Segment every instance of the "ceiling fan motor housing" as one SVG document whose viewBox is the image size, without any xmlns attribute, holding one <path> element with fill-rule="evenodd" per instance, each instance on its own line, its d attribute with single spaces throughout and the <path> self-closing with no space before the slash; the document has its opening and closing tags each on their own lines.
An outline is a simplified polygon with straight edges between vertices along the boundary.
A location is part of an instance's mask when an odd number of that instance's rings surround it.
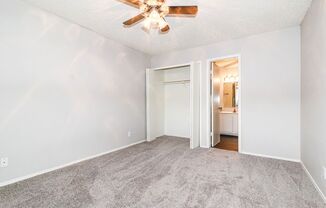
<svg viewBox="0 0 326 208">
<path fill-rule="evenodd" d="M 153 4 L 149 4 L 146 2 L 142 3 L 140 6 L 140 11 L 146 15 L 147 16 L 154 10 L 155 10 L 159 13 L 161 17 L 165 17 L 169 12 L 169 7 L 163 2 L 158 2 L 154 1 L 157 3 Z"/>
</svg>

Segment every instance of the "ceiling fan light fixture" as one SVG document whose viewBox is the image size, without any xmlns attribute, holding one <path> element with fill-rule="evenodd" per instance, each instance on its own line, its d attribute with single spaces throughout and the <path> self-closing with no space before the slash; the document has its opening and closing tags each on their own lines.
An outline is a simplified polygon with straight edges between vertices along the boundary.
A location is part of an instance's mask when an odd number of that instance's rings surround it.
<svg viewBox="0 0 326 208">
<path fill-rule="evenodd" d="M 148 31 L 151 29 L 160 29 L 160 33 L 166 33 L 171 29 L 165 19 L 166 16 L 189 16 L 193 17 L 197 15 L 198 7 L 196 6 L 168 6 L 165 2 L 165 0 L 124 0 L 129 4 L 139 9 L 141 13 L 128 20 L 123 22 L 124 26 L 128 27 L 145 20 L 144 23 L 143 28 Z"/>
<path fill-rule="evenodd" d="M 149 18 L 154 22 L 158 22 L 159 21 L 161 17 L 159 13 L 156 9 L 153 9 L 150 13 L 148 17 Z"/>
<path fill-rule="evenodd" d="M 168 25 L 166 21 L 165 21 L 163 17 L 161 17 L 157 12 L 157 14 L 154 12 L 149 15 L 149 16 L 145 18 L 143 25 L 146 30 L 149 30 L 153 28 L 157 28 L 162 29 Z"/>
<path fill-rule="evenodd" d="M 162 18 L 158 11 L 156 9 L 152 9 L 150 12 L 145 15 L 145 20 L 143 25 L 146 30 L 150 30 L 152 28 L 159 27 L 160 24 L 164 24 L 162 23 L 160 23 Z"/>
<path fill-rule="evenodd" d="M 151 19 L 147 18 L 144 20 L 143 28 L 144 27 L 148 32 L 151 28 L 152 24 Z"/>
</svg>

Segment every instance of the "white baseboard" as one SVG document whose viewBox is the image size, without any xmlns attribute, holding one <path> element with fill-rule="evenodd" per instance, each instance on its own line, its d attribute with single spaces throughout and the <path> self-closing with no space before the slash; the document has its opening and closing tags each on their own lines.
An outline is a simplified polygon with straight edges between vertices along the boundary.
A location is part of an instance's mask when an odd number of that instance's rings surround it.
<svg viewBox="0 0 326 208">
<path fill-rule="evenodd" d="M 301 164 L 304 170 L 310 179 L 317 190 L 324 201 L 326 204 L 326 197 L 319 187 L 314 179 L 308 170 L 305 166 L 303 162 L 301 162 Z"/>
<path fill-rule="evenodd" d="M 260 157 L 269 158 L 274 159 L 287 161 L 301 163 L 301 160 L 285 158 L 281 157 L 272 156 L 260 154 L 245 152 L 239 152 L 242 154 L 255 156 Z"/>
<path fill-rule="evenodd" d="M 28 175 L 16 178 L 0 183 L 0 187 L 1 187 L 15 183 L 21 181 L 37 176 L 50 172 L 56 170 L 60 169 L 85 161 L 99 157 L 110 153 L 114 152 L 130 147 L 141 143 L 146 142 L 146 140 L 142 140 L 128 145 L 127 145 L 117 148 L 111 150 L 98 154 L 91 156 L 78 160 L 62 165 L 51 168 L 33 173 Z"/>
</svg>

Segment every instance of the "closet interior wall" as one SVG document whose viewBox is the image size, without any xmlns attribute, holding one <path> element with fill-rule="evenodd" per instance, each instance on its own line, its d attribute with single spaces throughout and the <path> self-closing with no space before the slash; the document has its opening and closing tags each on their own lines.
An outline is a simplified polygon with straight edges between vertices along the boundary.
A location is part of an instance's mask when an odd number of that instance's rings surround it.
<svg viewBox="0 0 326 208">
<path fill-rule="evenodd" d="M 181 68 L 172 69 L 168 70 L 164 70 L 164 134 L 167 135 L 173 136 L 190 138 L 190 67 L 183 67 Z"/>
<path fill-rule="evenodd" d="M 149 70 L 147 73 L 148 90 L 147 95 L 147 103 L 150 107 L 147 128 L 151 130 L 147 132 L 151 141 L 157 137 L 165 135 L 172 136 L 190 138 L 190 70 L 190 66 L 181 67 L 156 70 Z"/>
</svg>

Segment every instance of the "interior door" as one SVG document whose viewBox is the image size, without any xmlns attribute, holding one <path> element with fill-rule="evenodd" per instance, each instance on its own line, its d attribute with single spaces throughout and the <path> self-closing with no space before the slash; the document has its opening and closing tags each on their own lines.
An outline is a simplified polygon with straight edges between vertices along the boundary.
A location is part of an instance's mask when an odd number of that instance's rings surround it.
<svg viewBox="0 0 326 208">
<path fill-rule="evenodd" d="M 151 141 L 164 134 L 164 105 L 162 101 L 162 97 L 164 94 L 164 88 L 162 83 L 164 78 L 163 71 L 155 70 L 151 69 L 147 69 L 146 72 L 146 111 L 147 133 L 147 141 Z"/>
<path fill-rule="evenodd" d="M 193 149 L 200 146 L 200 69 L 201 67 L 200 62 L 195 62 L 191 64 L 190 73 L 190 132 L 191 130 L 190 137 L 190 148 Z"/>
<path fill-rule="evenodd" d="M 219 109 L 221 101 L 220 89 L 221 89 L 220 71 L 218 67 L 213 63 L 212 64 L 212 77 L 211 79 L 212 93 L 211 97 L 212 101 L 212 110 L 211 108 L 212 116 L 212 132 L 212 147 L 213 147 L 219 143 L 220 143 L 220 111 Z"/>
</svg>

